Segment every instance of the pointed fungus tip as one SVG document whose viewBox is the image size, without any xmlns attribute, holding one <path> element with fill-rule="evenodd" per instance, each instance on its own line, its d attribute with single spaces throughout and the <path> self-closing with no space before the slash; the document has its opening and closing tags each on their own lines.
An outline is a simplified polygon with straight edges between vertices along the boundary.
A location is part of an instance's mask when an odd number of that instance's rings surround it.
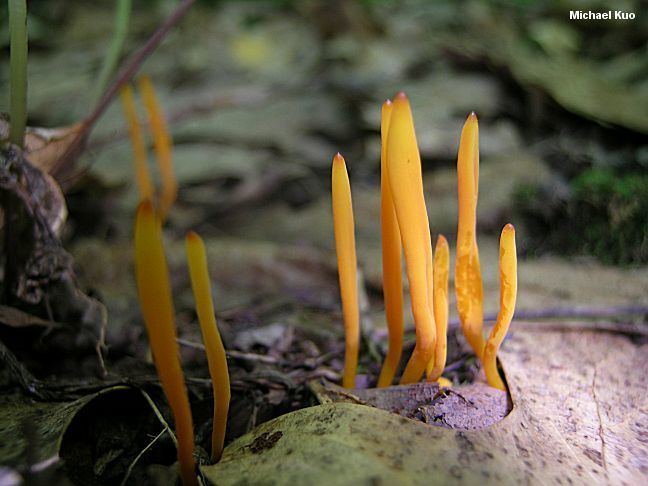
<svg viewBox="0 0 648 486">
<path fill-rule="evenodd" d="M 150 200 L 145 200 L 141 201 L 138 207 L 138 211 L 142 213 L 143 214 L 153 214 L 154 211 L 153 206 Z"/>
<path fill-rule="evenodd" d="M 386 99 L 383 104 L 383 106 L 388 106 L 392 105 L 392 103 L 391 99 Z"/>
<path fill-rule="evenodd" d="M 198 241 L 200 237 L 199 236 L 195 231 L 191 230 L 189 231 L 188 231 L 186 235 L 186 239 L 189 241 Z"/>
<path fill-rule="evenodd" d="M 511 223 L 508 223 L 504 226 L 503 231 L 504 232 L 515 232 L 515 228 L 514 227 Z"/>
<path fill-rule="evenodd" d="M 340 152 L 337 152 L 333 159 L 333 162 L 342 163 L 346 162 Z"/>
<path fill-rule="evenodd" d="M 401 91 L 397 93 L 395 97 L 395 100 L 407 100 L 408 98 L 406 94 L 402 91 Z"/>
<path fill-rule="evenodd" d="M 448 246 L 448 244 L 447 240 L 444 235 L 440 234 L 439 233 L 437 240 L 437 245 L 446 246 Z"/>
<path fill-rule="evenodd" d="M 477 121 L 477 115 L 475 111 L 471 111 L 468 117 L 468 119 Z"/>
</svg>

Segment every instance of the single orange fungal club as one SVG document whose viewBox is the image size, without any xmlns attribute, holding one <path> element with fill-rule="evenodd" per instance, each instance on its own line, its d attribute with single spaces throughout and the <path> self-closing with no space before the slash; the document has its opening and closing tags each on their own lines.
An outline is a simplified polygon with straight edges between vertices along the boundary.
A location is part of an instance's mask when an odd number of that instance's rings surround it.
<svg viewBox="0 0 648 486">
<path fill-rule="evenodd" d="M 133 90 L 130 85 L 125 85 L 121 90 L 120 94 L 122 105 L 129 128 L 129 133 L 133 149 L 134 159 L 135 177 L 141 200 L 147 200 L 152 201 L 154 197 L 154 188 L 149 173 L 147 162 L 147 152 L 141 126 L 138 120 L 135 101 Z"/>
<path fill-rule="evenodd" d="M 437 381 L 440 379 L 446 364 L 447 350 L 448 299 L 448 288 L 450 257 L 448 243 L 444 235 L 439 235 L 437 239 L 434 255 L 434 273 L 433 278 L 434 300 L 434 311 L 436 327 L 436 334 L 437 338 L 434 356 L 427 366 L 427 381 Z"/>
<path fill-rule="evenodd" d="M 488 337 L 483 354 L 483 364 L 488 384 L 493 387 L 502 390 L 506 390 L 505 385 L 498 372 L 496 358 L 497 352 L 507 333 L 514 314 L 517 292 L 517 262 L 515 236 L 515 230 L 512 224 L 507 224 L 501 232 L 499 258 L 500 286 L 500 307 L 497 320 Z"/>
<path fill-rule="evenodd" d="M 387 164 L 387 139 L 392 107 L 391 101 L 387 100 L 383 105 L 381 115 L 381 208 L 380 206 L 383 280 L 383 290 L 385 310 L 389 338 L 388 349 L 378 380 L 377 387 L 384 387 L 392 384 L 402 355 L 403 337 L 403 292 L 402 269 L 402 250 L 401 237 L 390 187 Z"/>
<path fill-rule="evenodd" d="M 183 373 L 181 367 L 174 319 L 175 315 L 172 299 L 168 268 L 162 242 L 161 222 L 150 201 L 143 201 L 138 207 L 135 226 L 135 271 L 140 305 L 147 331 L 156 369 L 173 415 L 178 444 L 178 456 L 181 478 L 186 486 L 198 484 L 195 472 L 193 420 Z"/>
<path fill-rule="evenodd" d="M 464 125 L 461 135 L 457 166 L 459 214 L 458 222 L 455 269 L 455 288 L 459 317 L 463 332 L 469 344 L 479 359 L 481 359 L 485 343 L 483 336 L 483 289 L 476 235 L 476 219 L 478 188 L 479 164 L 478 133 L 478 123 L 476 113 L 471 113 Z"/>
<path fill-rule="evenodd" d="M 335 240 L 345 333 L 345 356 L 343 378 L 343 386 L 347 388 L 354 388 L 358 359 L 360 332 L 360 322 L 357 287 L 357 267 L 352 200 L 349 179 L 344 158 L 339 153 L 334 156 L 332 167 L 332 204 Z"/>
<path fill-rule="evenodd" d="M 225 350 L 217 325 L 211 293 L 211 287 L 204 243 L 198 234 L 194 232 L 189 232 L 186 237 L 186 250 L 191 282 L 204 344 L 207 356 L 209 370 L 211 378 L 214 397 L 214 404 L 212 438 L 212 451 L 211 456 L 212 462 L 218 462 L 222 455 L 231 393 L 228 368 Z"/>
</svg>

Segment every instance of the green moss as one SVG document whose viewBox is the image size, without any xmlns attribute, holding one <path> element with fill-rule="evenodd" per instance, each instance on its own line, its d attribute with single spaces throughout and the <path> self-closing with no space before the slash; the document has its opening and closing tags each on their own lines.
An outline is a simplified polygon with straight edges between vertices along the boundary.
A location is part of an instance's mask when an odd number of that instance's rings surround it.
<svg viewBox="0 0 648 486">
<path fill-rule="evenodd" d="M 525 223 L 527 232 L 526 247 L 533 251 L 552 251 L 557 253 L 594 255 L 603 262 L 619 264 L 636 264 L 648 262 L 648 174 L 619 174 L 607 169 L 589 169 L 570 181 L 569 187 L 562 197 L 556 197 L 556 189 L 525 186 L 516 192 L 516 206 L 520 216 Z"/>
</svg>

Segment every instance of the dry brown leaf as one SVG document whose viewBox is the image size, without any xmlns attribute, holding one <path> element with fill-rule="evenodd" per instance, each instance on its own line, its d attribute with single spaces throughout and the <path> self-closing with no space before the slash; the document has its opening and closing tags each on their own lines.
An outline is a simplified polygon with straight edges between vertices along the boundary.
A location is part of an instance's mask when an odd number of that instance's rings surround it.
<svg viewBox="0 0 648 486">
<path fill-rule="evenodd" d="M 24 156 L 35 166 L 47 174 L 51 174 L 57 169 L 56 165 L 73 144 L 77 142 L 77 138 L 83 128 L 83 123 L 80 122 L 67 126 L 53 128 L 33 127 L 27 127 L 25 137 Z M 0 117 L 0 140 L 8 139 L 9 131 L 9 122 L 5 119 Z"/>
<path fill-rule="evenodd" d="M 72 258 L 64 249 L 58 237 L 64 223 L 65 200 L 57 185 L 50 176 L 29 162 L 18 147 L 10 145 L 0 150 L 0 194 L 3 202 L 2 207 L 4 214 L 3 236 L 5 243 L 3 250 L 3 283 L 5 287 L 4 304 L 24 310 L 30 314 L 47 315 L 53 320 L 69 323 L 78 328 L 88 327 L 92 334 L 102 335 L 106 319 L 105 307 L 98 301 L 89 297 L 79 290 L 74 271 Z"/>
<path fill-rule="evenodd" d="M 528 454 L 565 464 L 565 476 L 580 478 L 591 484 L 603 481 L 616 484 L 642 484 L 648 479 L 648 450 L 646 446 L 648 434 L 648 344 L 635 344 L 628 338 L 621 335 L 578 331 L 544 332 L 539 327 L 536 332 L 529 330 L 516 332 L 504 345 L 500 357 L 505 366 L 509 386 L 514 405 L 514 412 L 501 423 L 505 435 L 524 448 L 517 451 L 522 456 L 525 449 Z"/>
</svg>

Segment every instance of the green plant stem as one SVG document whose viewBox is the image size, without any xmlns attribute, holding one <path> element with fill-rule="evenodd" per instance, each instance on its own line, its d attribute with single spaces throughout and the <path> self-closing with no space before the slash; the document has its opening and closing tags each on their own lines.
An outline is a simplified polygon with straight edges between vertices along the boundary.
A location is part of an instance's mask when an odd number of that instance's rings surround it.
<svg viewBox="0 0 648 486">
<path fill-rule="evenodd" d="M 118 0 L 115 13 L 115 18 L 114 33 L 110 45 L 103 62 L 96 85 L 94 96 L 95 104 L 99 101 L 105 90 L 110 77 L 115 71 L 119 61 L 127 35 L 132 8 L 132 0 Z"/>
<path fill-rule="evenodd" d="M 23 146 L 27 115 L 27 53 L 28 49 L 27 36 L 27 15 L 26 0 L 8 0 L 10 40 L 10 141 L 19 146 Z"/>
</svg>

